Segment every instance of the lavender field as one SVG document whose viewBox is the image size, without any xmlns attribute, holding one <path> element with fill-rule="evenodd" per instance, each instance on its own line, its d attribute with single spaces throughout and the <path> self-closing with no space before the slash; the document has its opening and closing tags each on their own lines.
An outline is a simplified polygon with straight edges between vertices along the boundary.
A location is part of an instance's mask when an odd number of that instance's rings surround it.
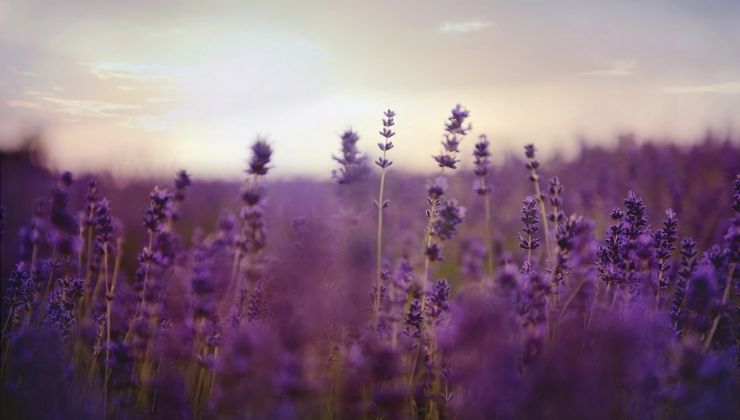
<svg viewBox="0 0 740 420">
<path fill-rule="evenodd" d="M 583 145 L 575 158 L 538 161 L 536 145 L 522 143 L 520 153 L 492 166 L 498 145 L 471 129 L 472 114 L 459 104 L 440 121 L 440 150 L 418 150 L 419 159 L 429 159 L 439 170 L 425 177 L 393 164 L 394 152 L 404 144 L 403 133 L 396 135 L 396 114 L 389 109 L 380 115 L 377 134 L 344 131 L 336 140 L 335 169 L 322 180 L 271 180 L 273 143 L 260 137 L 244 147 L 244 182 L 205 181 L 194 172 L 180 171 L 170 180 L 141 180 L 122 185 L 103 174 L 53 173 L 36 164 L 44 158 L 29 150 L 2 154 L 2 418 L 203 419 L 207 418 L 434 419 L 525 418 L 529 419 L 736 418 L 740 417 L 740 148 L 737 141 L 709 136 L 688 147 L 623 138 L 612 148 Z M 461 150 L 472 151 L 474 165 L 460 165 Z M 366 143 L 379 147 L 371 157 L 360 152 Z"/>
</svg>

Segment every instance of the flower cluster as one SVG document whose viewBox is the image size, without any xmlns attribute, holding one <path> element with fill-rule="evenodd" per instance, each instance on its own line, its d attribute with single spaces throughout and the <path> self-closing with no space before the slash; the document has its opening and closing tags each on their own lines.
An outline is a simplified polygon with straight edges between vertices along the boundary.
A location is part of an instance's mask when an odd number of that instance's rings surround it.
<svg viewBox="0 0 740 420">
<path fill-rule="evenodd" d="M 455 169 L 458 162 L 457 154 L 459 153 L 459 146 L 464 137 L 472 128 L 471 124 L 465 125 L 465 121 L 469 116 L 469 111 L 458 103 L 453 109 L 450 116 L 445 124 L 445 134 L 442 142 L 443 150 L 439 155 L 434 156 L 434 159 L 440 168 L 446 168 Z"/>
<path fill-rule="evenodd" d="M 171 210 L 171 204 L 173 199 L 173 195 L 168 190 L 155 187 L 151 192 L 149 196 L 150 200 L 150 204 L 145 211 L 144 224 L 145 228 L 151 233 L 157 233 L 161 231 L 164 226 L 164 222 L 169 218 Z"/>
<path fill-rule="evenodd" d="M 357 146 L 359 139 L 359 135 L 349 128 L 340 135 L 341 143 L 341 155 L 331 157 L 340 164 L 340 168 L 332 171 L 332 177 L 337 183 L 345 185 L 354 183 L 365 177 L 368 171 L 366 157 L 361 154 Z"/>
<path fill-rule="evenodd" d="M 539 230 L 540 216 L 536 200 L 533 196 L 529 196 L 522 201 L 521 216 L 520 220 L 523 224 L 522 230 L 523 234 L 519 236 L 520 247 L 531 252 L 538 247 L 540 243 L 538 238 L 535 236 Z"/>
<path fill-rule="evenodd" d="M 478 195 L 485 195 L 490 193 L 491 189 L 487 182 L 486 178 L 490 171 L 490 159 L 489 142 L 487 136 L 484 134 L 479 136 L 479 140 L 475 145 L 473 154 L 474 156 L 474 174 L 478 177 L 474 183 L 474 189 Z"/>
<path fill-rule="evenodd" d="M 374 163 L 383 169 L 384 169 L 390 166 L 393 162 L 389 160 L 385 157 L 387 151 L 391 150 L 394 146 L 393 142 L 390 140 L 396 133 L 391 129 L 395 124 L 395 119 L 396 113 L 390 109 L 389 109 L 384 112 L 385 118 L 382 119 L 383 128 L 378 133 L 386 140 L 377 144 L 379 148 L 383 153 L 383 156 L 379 157 Z"/>
</svg>

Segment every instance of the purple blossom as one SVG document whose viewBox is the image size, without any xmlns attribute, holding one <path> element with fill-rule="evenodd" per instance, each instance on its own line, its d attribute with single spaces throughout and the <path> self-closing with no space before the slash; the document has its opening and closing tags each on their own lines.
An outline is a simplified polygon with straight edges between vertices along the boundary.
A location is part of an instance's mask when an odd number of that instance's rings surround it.
<svg viewBox="0 0 740 420">
<path fill-rule="evenodd" d="M 537 206 L 537 201 L 533 196 L 529 196 L 522 201 L 521 217 L 520 219 L 523 224 L 522 231 L 524 234 L 519 236 L 520 248 L 530 251 L 530 252 L 538 247 L 540 243 L 538 238 L 535 236 L 539 230 L 540 217 L 539 210 Z"/>
<path fill-rule="evenodd" d="M 440 168 L 445 168 L 456 169 L 456 165 L 459 161 L 456 154 L 459 153 L 459 146 L 464 137 L 472 127 L 471 124 L 465 125 L 465 121 L 469 116 L 469 111 L 464 108 L 458 103 L 455 108 L 451 111 L 451 115 L 445 125 L 445 133 L 443 142 L 442 140 L 443 151 L 434 158 Z"/>
<path fill-rule="evenodd" d="M 332 177 L 338 184 L 351 184 L 364 178 L 368 172 L 366 161 L 366 157 L 361 154 L 357 146 L 359 139 L 359 135 L 349 128 L 340 135 L 341 143 L 341 154 L 338 156 L 332 156 L 333 160 L 339 163 L 340 168 L 332 171 Z"/>
<path fill-rule="evenodd" d="M 248 168 L 246 172 L 251 175 L 258 176 L 265 176 L 271 167 L 268 166 L 270 162 L 272 153 L 273 153 L 272 149 L 265 139 L 258 137 L 251 147 L 252 152 L 252 156 L 249 162 Z"/>
<path fill-rule="evenodd" d="M 465 217 L 466 209 L 458 204 L 456 200 L 445 200 L 438 203 L 435 212 L 430 231 L 430 235 L 441 240 L 448 240 L 453 238 L 457 232 L 458 227 L 463 221 Z"/>
</svg>

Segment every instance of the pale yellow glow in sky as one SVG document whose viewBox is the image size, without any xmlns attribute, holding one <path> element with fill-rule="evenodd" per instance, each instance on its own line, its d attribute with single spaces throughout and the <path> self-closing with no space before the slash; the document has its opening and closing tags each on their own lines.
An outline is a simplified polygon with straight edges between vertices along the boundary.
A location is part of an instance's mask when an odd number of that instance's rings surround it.
<svg viewBox="0 0 740 420">
<path fill-rule="evenodd" d="M 474 135 L 488 133 L 497 159 L 531 141 L 546 154 L 574 152 L 582 135 L 594 142 L 610 143 L 619 131 L 632 131 L 643 137 L 673 138 L 681 142 L 696 141 L 707 127 L 737 137 L 740 109 L 740 9 L 733 1 L 708 1 L 699 7 L 688 1 L 624 2 L 515 2 L 430 2 L 426 1 L 357 3 L 336 1 L 259 3 L 228 1 L 98 2 L 79 0 L 55 4 L 38 0 L 12 1 L 0 5 L 0 145 L 9 148 L 21 133 L 42 127 L 53 165 L 80 170 L 110 170 L 119 175 L 168 174 L 183 166 L 200 177 L 240 178 L 250 141 L 258 134 L 266 135 L 275 147 L 275 174 L 329 176 L 341 130 L 351 127 L 360 132 L 362 148 L 374 157 L 382 110 L 391 107 L 398 112 L 394 169 L 429 170 L 434 166 L 430 156 L 438 150 L 444 118 L 458 101 L 470 109 L 474 130 L 462 152 L 471 152 Z"/>
</svg>

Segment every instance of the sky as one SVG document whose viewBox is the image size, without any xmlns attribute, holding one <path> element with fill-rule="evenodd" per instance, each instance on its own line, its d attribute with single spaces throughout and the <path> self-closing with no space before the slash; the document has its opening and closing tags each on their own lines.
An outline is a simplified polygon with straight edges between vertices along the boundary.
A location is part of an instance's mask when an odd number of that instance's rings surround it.
<svg viewBox="0 0 740 420">
<path fill-rule="evenodd" d="M 16 148 L 19 139 L 40 132 L 53 167 L 84 171 L 108 170 L 119 176 L 167 175 L 182 167 L 201 178 L 238 178 L 242 176 L 250 143 L 258 136 L 266 136 L 274 147 L 274 176 L 329 176 L 342 131 L 351 127 L 360 133 L 360 147 L 374 159 L 383 109 L 390 107 L 397 112 L 394 168 L 428 171 L 435 167 L 430 156 L 438 151 L 444 122 L 456 102 L 470 108 L 473 131 L 462 147 L 466 157 L 471 152 L 475 137 L 485 132 L 491 140 L 495 161 L 532 141 L 544 155 L 575 153 L 584 138 L 593 143 L 612 144 L 618 133 L 632 132 L 643 138 L 671 139 L 684 143 L 699 140 L 707 129 L 737 138 L 740 127 L 740 2 L 732 0 L 600 1 L 345 1 L 107 0 L 7 0 L 0 3 L 0 149 Z"/>
</svg>

